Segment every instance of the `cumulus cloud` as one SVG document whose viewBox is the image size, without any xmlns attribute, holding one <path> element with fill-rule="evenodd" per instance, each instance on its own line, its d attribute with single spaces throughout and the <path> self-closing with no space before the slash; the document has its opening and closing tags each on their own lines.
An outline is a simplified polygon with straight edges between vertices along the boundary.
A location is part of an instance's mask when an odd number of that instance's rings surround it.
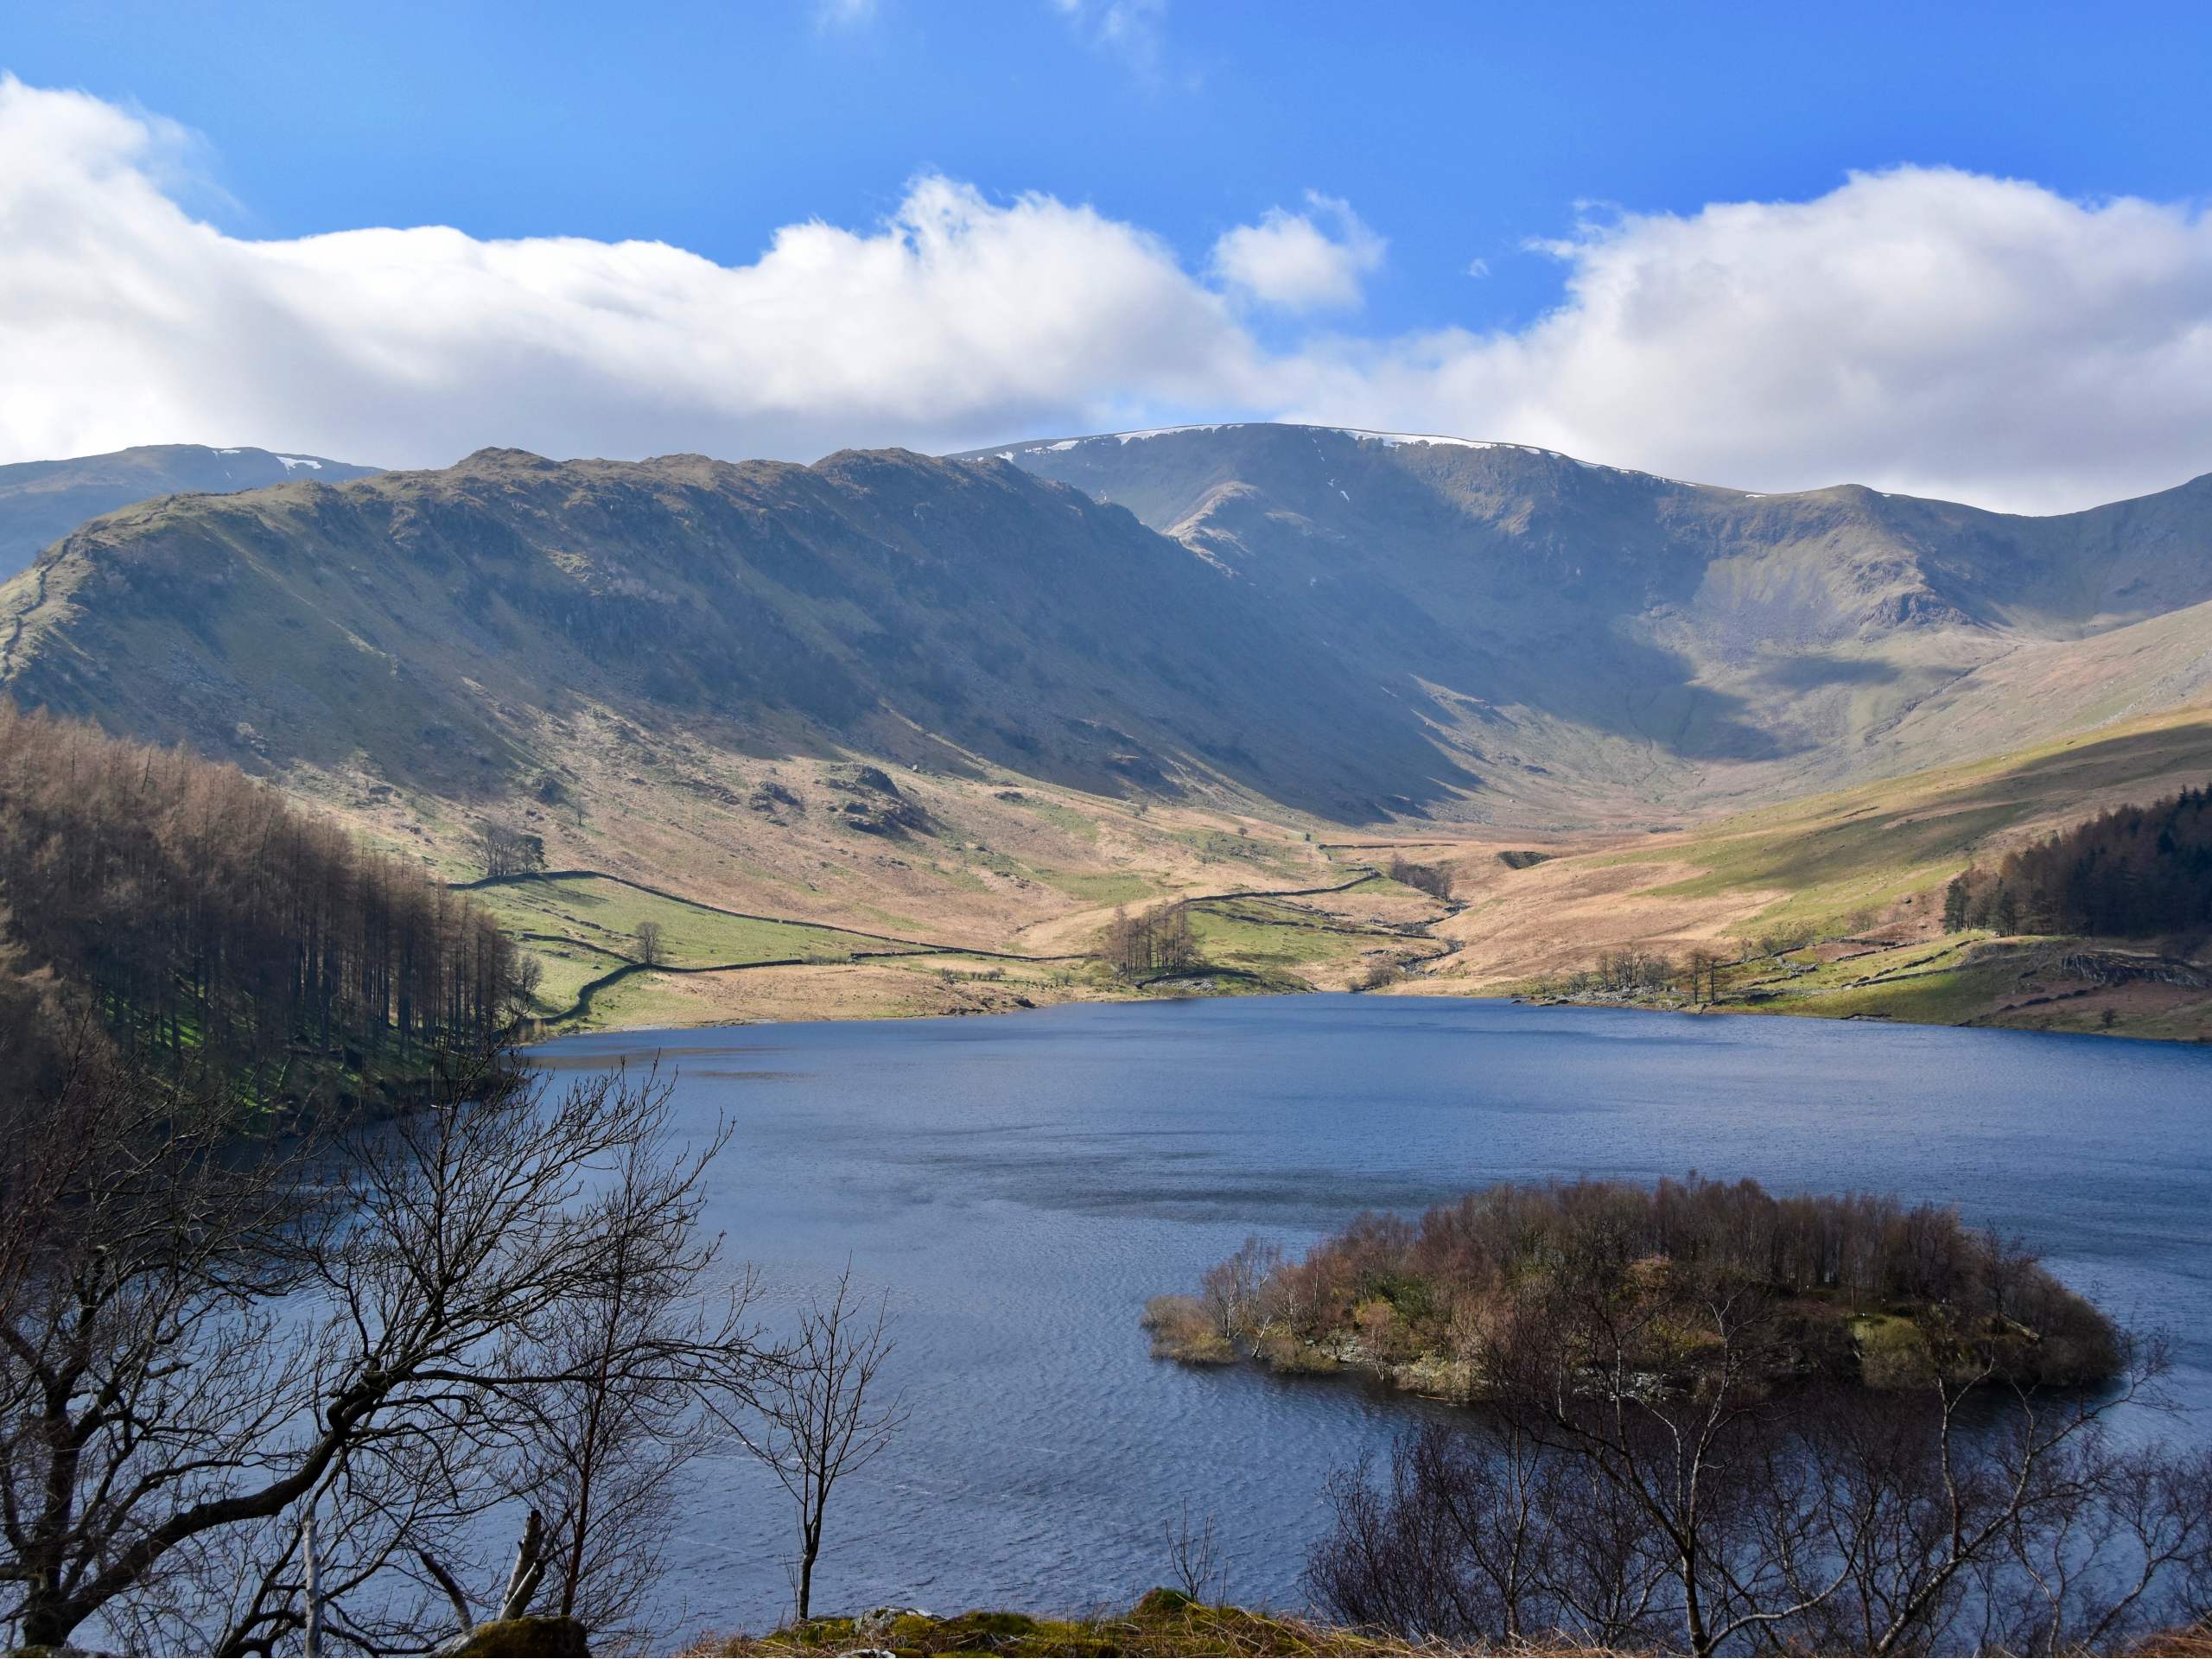
<svg viewBox="0 0 2212 1659">
<path fill-rule="evenodd" d="M 2146 492 L 2212 469 L 2212 222 L 2200 208 L 2130 199 L 2076 203 L 2031 183 L 1936 168 L 1862 174 L 1812 201 L 1713 205 L 1694 215 L 1622 215 L 1541 248 L 1566 266 L 1566 301 L 1525 331 L 1338 342 L 1301 354 L 1308 384 L 1287 407 L 1327 419 L 1513 438 L 1678 476 L 1772 490 L 1852 480 L 2030 511 L 2054 511 Z"/>
<path fill-rule="evenodd" d="M 1362 279 L 1381 267 L 1387 245 L 1357 216 L 1345 200 L 1308 191 L 1306 212 L 1293 213 L 1279 207 L 1269 210 L 1258 224 L 1235 227 L 1219 238 L 1212 249 L 1211 269 L 1218 279 L 1262 302 L 1294 311 L 1356 306 L 1362 296 Z"/>
<path fill-rule="evenodd" d="M 1145 229 L 1043 194 L 997 200 L 949 178 L 920 177 L 881 224 L 786 226 L 752 263 L 725 266 L 665 244 L 550 238 L 487 242 L 450 228 L 369 229 L 283 241 L 229 237 L 183 207 L 189 135 L 89 97 L 0 83 L 0 461 L 83 454 L 154 441 L 252 443 L 393 465 L 442 464 L 486 443 L 615 457 L 683 450 L 805 459 L 849 443 L 954 449 L 1009 438 L 1192 419 L 1277 417 L 1518 440 L 1622 465 L 1767 491 L 1855 480 L 2033 511 L 2090 504 L 2212 470 L 2212 220 L 2196 207 L 2130 200 L 2076 203 L 2029 183 L 1926 168 L 1858 175 L 1811 201 L 1719 204 L 1689 215 L 1624 215 L 1583 225 L 1542 251 L 1562 265 L 1563 301 L 1527 328 L 1385 336 L 1306 321 L 1257 338 L 1248 319 L 1258 302 L 1297 314 L 1352 302 L 1382 250 L 1344 204 L 1318 197 L 1224 237 L 1202 270 Z"/>
<path fill-rule="evenodd" d="M 92 98 L 0 83 L 0 459 L 49 456 L 177 439 L 263 443 L 389 464 L 442 464 L 485 443 L 514 443 L 558 454 L 631 455 L 677 450 L 807 457 L 849 442 L 945 447 L 1259 399 L 1263 365 L 1223 298 L 1186 272 L 1160 241 L 1141 230 L 1041 195 L 997 202 L 940 176 L 916 180 L 887 222 L 859 232 L 814 221 L 782 228 L 754 263 L 728 268 L 666 244 L 556 238 L 483 242 L 450 228 L 367 229 L 279 242 L 235 239 L 188 215 L 152 180 L 159 134 Z"/>
</svg>

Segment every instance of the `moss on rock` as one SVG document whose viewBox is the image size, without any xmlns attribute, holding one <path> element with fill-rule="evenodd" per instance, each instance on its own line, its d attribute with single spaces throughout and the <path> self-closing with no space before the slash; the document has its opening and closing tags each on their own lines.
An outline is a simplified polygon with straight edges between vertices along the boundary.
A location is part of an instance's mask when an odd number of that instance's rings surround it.
<svg viewBox="0 0 2212 1659">
<path fill-rule="evenodd" d="M 582 1624 L 569 1617 L 545 1616 L 491 1622 L 475 1627 L 464 1643 L 454 1651 L 459 1659 L 585 1659 L 588 1656 L 588 1634 Z"/>
</svg>

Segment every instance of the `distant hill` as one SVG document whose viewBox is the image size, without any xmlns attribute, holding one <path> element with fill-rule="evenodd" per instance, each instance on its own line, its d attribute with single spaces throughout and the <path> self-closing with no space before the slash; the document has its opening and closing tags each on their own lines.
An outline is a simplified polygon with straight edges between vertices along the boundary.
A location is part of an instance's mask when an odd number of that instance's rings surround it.
<svg viewBox="0 0 2212 1659">
<path fill-rule="evenodd" d="M 238 496 L 178 496 L 118 511 L 73 531 L 0 595 L 0 686 L 21 700 L 266 769 L 365 760 L 374 774 L 459 796 L 496 794 L 561 763 L 569 717 L 587 709 L 618 713 L 645 732 L 691 726 L 753 750 L 810 754 L 841 747 L 902 762 L 968 768 L 977 757 L 1029 776 L 1114 792 L 1225 784 L 1301 811 L 1357 820 L 1445 798 L 1462 778 L 1406 693 L 1337 659 L 1216 569 L 1120 510 L 1000 463 L 963 464 L 896 452 L 839 454 L 813 467 L 675 457 L 640 463 L 554 462 L 514 451 L 484 451 L 443 472 L 385 473 L 336 486 L 303 480 Z"/>
<path fill-rule="evenodd" d="M 1464 948 L 1425 978 L 1548 966 L 1641 889 L 1623 850 L 1675 845 L 1663 832 L 1837 789 L 1869 825 L 1952 808 L 1896 779 L 1965 766 L 1977 800 L 2030 802 L 2038 823 L 2113 802 L 2107 785 L 2069 766 L 2019 780 L 1997 761 L 2212 701 L 2212 479 L 2088 512 L 2027 519 L 1847 486 L 1778 497 L 1669 480 L 1515 446 L 1260 425 L 1042 442 L 959 458 L 846 451 L 810 466 L 676 456 L 624 463 L 484 450 L 448 468 L 148 499 L 72 528 L 0 590 L 0 695 L 244 766 L 451 876 L 473 876 L 477 832 L 498 825 L 540 838 L 550 865 L 707 901 L 747 926 L 800 925 L 1031 957 L 1020 995 L 1074 994 L 1049 965 L 1090 950 L 1118 907 L 1221 892 L 1337 893 L 1417 836 L 1470 869 L 1535 870 L 1496 902 L 1554 896 L 1510 914 L 1482 898 L 1450 925 Z M 1733 928 L 1790 894 L 1845 880 L 1815 919 L 1840 925 L 1949 875 L 2024 808 L 1990 809 L 1878 880 L 1821 852 L 1718 895 L 1698 926 Z M 835 1003 L 810 944 L 728 982 L 693 963 L 683 1007 L 817 1012 Z M 1382 883 L 1344 899 L 1357 948 L 1304 971 L 1316 982 L 1352 982 L 1419 898 Z M 929 987 L 880 962 L 836 970 L 870 1010 L 977 1004 L 934 957 Z M 2170 721 L 2145 782 L 2212 772 L 2212 720 Z M 613 924 L 553 963 L 563 987 L 612 969 Z M 589 887 L 550 892 L 537 934 L 578 937 Z M 1664 897 L 1636 911 L 1634 938 L 1673 936 Z M 1339 854 L 1330 825 L 1368 827 Z"/>
<path fill-rule="evenodd" d="M 257 448 L 215 448 L 197 445 L 141 446 L 100 455 L 0 466 L 0 582 L 21 571 L 38 551 L 88 519 L 133 503 L 178 493 L 228 493 L 264 486 L 302 475 L 329 483 L 359 477 L 378 470 L 314 456 L 277 454 Z"/>
<path fill-rule="evenodd" d="M 1242 582 L 1341 657 L 1420 681 L 1440 731 L 1491 784 L 1564 827 L 1629 809 L 1702 810 L 1998 750 L 2212 692 L 2202 618 L 2177 624 L 2179 613 L 2212 600 L 2212 474 L 2148 498 L 2055 518 L 2023 518 L 1847 486 L 1782 496 L 1688 484 L 1509 443 L 1252 423 L 1033 442 L 981 452 L 1122 505 Z M 1487 814 L 1520 816 L 1498 799 Z"/>
<path fill-rule="evenodd" d="M 1337 823 L 1415 817 L 1561 830 L 1666 821 L 2005 750 L 2212 692 L 2212 477 L 2141 500 L 2052 518 L 2020 518 L 1847 486 L 1779 497 L 1673 481 L 1521 447 L 1281 426 L 1237 426 L 1022 444 L 964 459 L 847 451 L 811 467 L 675 456 L 645 462 L 565 461 L 487 449 L 448 469 L 166 499 L 120 510 L 77 529 L 0 596 L 0 683 L 20 699 L 271 770 L 350 766 L 452 798 L 494 797 L 562 764 L 574 713 L 588 708 L 762 754 L 850 753 L 946 769 L 982 764 L 1104 794 L 1230 794 Z"/>
</svg>

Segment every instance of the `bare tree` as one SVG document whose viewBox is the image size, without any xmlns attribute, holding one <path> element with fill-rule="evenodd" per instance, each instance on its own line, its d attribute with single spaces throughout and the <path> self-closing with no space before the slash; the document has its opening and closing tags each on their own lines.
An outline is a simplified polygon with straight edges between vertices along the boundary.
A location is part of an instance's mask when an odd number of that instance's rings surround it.
<svg viewBox="0 0 2212 1659">
<path fill-rule="evenodd" d="M 0 699 L 0 891 L 16 901 L 4 921 L 14 992 L 0 998 L 0 1047 L 46 1047 L 40 1030 L 89 1013 L 125 1063 L 162 1070 L 189 1088 L 226 1086 L 258 1112 L 308 1100 L 328 1108 L 376 1085 L 417 1088 L 437 1049 L 475 1044 L 501 1023 L 511 950 L 493 918 L 409 861 L 365 851 L 349 832 L 229 767 L 108 738 L 92 727 L 19 712 Z M 56 1014 L 37 1015 L 21 1006 L 38 978 L 76 1000 Z"/>
<path fill-rule="evenodd" d="M 537 834 L 521 831 L 505 823 L 486 823 L 479 830 L 478 840 L 480 860 L 486 879 L 499 880 L 543 871 L 546 864 L 543 838 Z"/>
<path fill-rule="evenodd" d="M 512 1020 L 527 1018 L 531 1014 L 543 981 L 544 966 L 542 958 L 518 950 L 514 954 L 506 994 L 508 1016 Z"/>
<path fill-rule="evenodd" d="M 1433 1423 L 1399 1441 L 1380 1482 L 1368 1458 L 1332 1477 L 1326 1493 L 1335 1524 L 1310 1555 L 1305 1577 L 1316 1601 L 1347 1622 L 1453 1642 L 1479 1642 L 1516 1651 L 1558 1635 L 1605 1650 L 1637 1650 L 1657 1645 L 1649 1618 L 1666 1579 L 1665 1563 L 1607 1488 L 1575 1480 L 1564 1461 L 1548 1457 L 1508 1414 L 1484 1411 L 1452 1427 Z"/>
<path fill-rule="evenodd" d="M 287 1230 L 302 1217 L 293 1172 L 283 1160 L 236 1160 L 221 1156 L 232 1125 L 223 1101 L 172 1100 L 149 1077 L 88 1050 L 50 1101 L 9 1099 L 11 1198 L 35 1182 L 47 1185 L 39 1200 L 12 1211 L 0 1338 L 0 1520 L 13 1599 L 6 1610 L 24 1645 L 60 1646 L 84 1618 L 127 1586 L 154 1582 L 209 1503 L 196 1471 L 251 1468 L 258 1445 L 283 1423 L 298 1371 L 276 1340 L 268 1306 L 301 1283 L 301 1268 L 283 1258 Z M 310 1478 L 276 1509 L 313 1487 Z"/>
<path fill-rule="evenodd" d="M 453 1558 L 467 1546 L 466 1522 L 496 1500 L 499 1489 L 490 1471 L 467 1494 L 442 1488 L 434 1458 L 391 1456 L 355 1463 L 342 1456 L 325 1481 L 293 1511 L 212 1532 L 176 1551 L 158 1594 L 142 1590 L 118 1598 L 99 1611 L 99 1621 L 125 1651 L 194 1650 L 222 1655 L 263 1652 L 319 1623 L 322 1637 L 365 1653 L 423 1644 L 437 1623 L 436 1602 L 417 1588 L 400 1547 L 410 1541 L 429 1561 L 432 1547 Z"/>
<path fill-rule="evenodd" d="M 1718 973 L 1722 960 L 1716 953 L 1704 947 L 1697 947 L 1688 952 L 1685 959 L 1688 996 L 1693 1002 L 1714 1003 L 1719 1001 Z"/>
<path fill-rule="evenodd" d="M 887 1302 L 879 1300 L 872 1313 L 861 1306 L 855 1293 L 849 1263 L 826 1299 L 816 1300 L 801 1311 L 797 1338 L 766 1371 L 758 1391 L 759 1425 L 741 1430 L 745 1446 L 772 1471 L 795 1505 L 800 1547 L 793 1573 L 797 1618 L 810 1618 L 813 1576 L 823 1539 L 827 1510 L 837 1484 L 880 1454 L 906 1418 L 903 1402 L 883 1395 L 882 1370 L 892 1351 Z"/>
<path fill-rule="evenodd" d="M 525 1512 L 512 1560 L 499 1589 L 486 1605 L 481 1623 L 499 1624 L 526 1618 L 543 1585 L 548 1567 L 547 1541 L 542 1511 L 533 1507 Z M 480 1623 L 479 1611 L 451 1569 L 423 1548 L 414 1552 L 421 1565 L 446 1597 L 454 1616 L 454 1634 L 435 1650 L 448 1654 L 465 1645 Z M 581 1637 L 585 1626 L 563 1614 L 562 1619 Z M 381 1650 L 372 1645 L 367 1651 Z"/>
<path fill-rule="evenodd" d="M 1280 1246 L 1253 1235 L 1231 1255 L 1207 1270 L 1201 1279 L 1200 1304 L 1220 1336 L 1233 1341 L 1250 1341 L 1262 1334 L 1266 1320 L 1266 1292 L 1284 1265 L 1284 1255 Z"/>
<path fill-rule="evenodd" d="M 1198 942 L 1191 924 L 1189 906 L 1179 902 L 1167 907 L 1158 916 L 1154 925 L 1153 948 L 1156 963 L 1162 971 L 1180 972 L 1198 967 L 1202 961 Z"/>
<path fill-rule="evenodd" d="M 1223 1595 L 1224 1581 L 1215 1516 L 1209 1512 L 1194 1527 L 1187 1498 L 1182 1504 L 1177 1519 L 1164 1527 L 1169 1564 L 1177 1587 L 1192 1601 L 1211 1605 Z"/>
<path fill-rule="evenodd" d="M 2095 1395 L 2001 1384 L 1971 1330 L 1936 1346 L 1920 1376 L 1897 1390 L 1778 1381 L 1775 1309 L 1755 1293 L 1710 1280 L 1642 1299 L 1533 1293 L 1520 1318 L 1500 1322 L 1480 1361 L 1502 1396 L 1462 1427 L 1434 1427 L 1400 1446 L 1382 1486 L 1366 1468 L 1347 1471 L 1331 1490 L 1336 1523 L 1307 1566 L 1316 1599 L 1338 1616 L 1449 1641 L 1516 1643 L 1538 1639 L 1642 1651 L 2101 1652 L 2203 1616 L 2212 1572 L 2212 1457 L 2113 1445 L 2104 1427 L 2113 1409 L 2143 1395 L 2162 1363 L 2154 1351 L 2139 1355 L 2119 1389 Z M 1675 1386 L 1649 1367 L 1655 1338 L 1719 1345 L 1694 1389 Z"/>
<path fill-rule="evenodd" d="M 1117 909 L 1102 935 L 1102 956 L 1125 977 L 1185 971 L 1200 964 L 1201 957 L 1185 903 L 1173 900 L 1134 917 L 1124 909 Z"/>
<path fill-rule="evenodd" d="M 327 1629 L 339 1636 L 375 1611 L 361 1646 L 427 1645 L 446 1622 L 434 1605 L 408 1610 L 419 1548 L 445 1547 L 505 1493 L 549 1390 L 591 1388 L 610 1366 L 626 1390 L 743 1387 L 755 1357 L 734 1305 L 717 1314 L 620 1321 L 613 1360 L 566 1340 L 626 1284 L 693 1283 L 712 1258 L 693 1238 L 706 1150 L 670 1151 L 668 1087 L 616 1074 L 577 1081 L 556 1096 L 499 1057 L 454 1076 L 425 1108 L 327 1147 L 239 1156 L 226 1115 L 193 1111 L 129 1072 L 94 1077 L 58 1120 L 91 1147 L 41 1155 L 71 1182 L 49 1224 L 25 1241 L 0 1329 L 0 1579 L 9 1588 L 0 1617 L 23 1646 L 60 1647 L 90 1618 L 136 1631 L 138 1646 L 243 1652 L 297 1633 L 306 1616 L 298 1521 L 305 1505 L 328 1494 L 318 1569 Z"/>
<path fill-rule="evenodd" d="M 1634 944 L 1601 954 L 1596 971 L 1598 987 L 1605 990 L 1630 994 L 1662 993 L 1671 988 L 1677 975 L 1676 964 L 1671 957 Z"/>
<path fill-rule="evenodd" d="M 526 1453 L 515 1485 L 551 1519 L 543 1541 L 543 1570 L 557 1614 L 598 1633 L 645 1634 L 628 1628 L 656 1580 L 673 1520 L 672 1492 L 683 1469 L 715 1440 L 689 1367 L 633 1363 L 675 1334 L 696 1345 L 728 1339 L 726 1330 L 710 1329 L 694 1300 L 695 1286 L 711 1260 L 711 1248 L 681 1235 L 689 1225 L 681 1208 L 662 1203 L 664 1189 L 686 1166 L 665 1144 L 665 1130 L 623 1149 L 619 1176 L 595 1206 L 607 1241 L 606 1276 L 547 1321 L 537 1370 L 549 1379 L 527 1395 Z M 753 1297 L 753 1280 L 748 1272 L 737 1287 L 732 1305 L 741 1311 Z"/>
<path fill-rule="evenodd" d="M 635 947 L 639 961 L 649 966 L 659 966 L 665 961 L 665 945 L 664 930 L 658 922 L 648 919 L 639 923 L 634 932 Z"/>
</svg>

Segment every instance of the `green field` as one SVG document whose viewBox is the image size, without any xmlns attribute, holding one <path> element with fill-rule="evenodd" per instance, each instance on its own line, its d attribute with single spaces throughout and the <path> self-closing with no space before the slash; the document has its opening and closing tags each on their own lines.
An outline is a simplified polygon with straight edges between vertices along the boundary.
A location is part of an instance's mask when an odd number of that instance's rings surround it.
<svg viewBox="0 0 2212 1659">
<path fill-rule="evenodd" d="M 573 1006 L 584 983 L 622 966 L 620 958 L 582 944 L 557 944 L 527 939 L 519 945 L 540 963 L 542 975 L 536 997 L 536 1010 L 542 1016 L 550 1016 Z"/>
<path fill-rule="evenodd" d="M 1090 873 L 1039 870 L 1036 877 L 1053 888 L 1085 903 L 1099 905 L 1137 904 L 1147 899 L 1158 890 L 1152 880 L 1141 874 L 1123 872 Z"/>
<path fill-rule="evenodd" d="M 1071 807 L 1033 795 L 1025 794 L 1015 804 L 1077 838 L 1094 842 L 1099 839 L 1100 829 L 1096 819 Z"/>
<path fill-rule="evenodd" d="M 634 973 L 594 993 L 589 1012 L 575 1028 L 632 1029 L 684 1024 L 696 1019 L 696 1006 L 669 988 L 678 982 L 652 973 Z"/>
<path fill-rule="evenodd" d="M 1189 908 L 1190 925 L 1204 960 L 1215 965 L 1259 973 L 1294 972 L 1301 969 L 1346 965 L 1372 950 L 1406 947 L 1404 936 L 1336 924 L 1315 911 L 1284 901 L 1233 898 L 1194 903 Z"/>
<path fill-rule="evenodd" d="M 574 1007 L 583 986 L 637 959 L 636 929 L 647 921 L 660 926 L 664 967 L 678 971 L 785 961 L 834 963 L 900 948 L 897 944 L 833 928 L 733 917 L 693 903 L 644 893 L 607 877 L 511 880 L 471 890 L 542 968 L 535 1006 L 540 1018 L 553 1019 Z M 1305 973 L 1351 975 L 1366 955 L 1404 951 L 1411 942 L 1403 934 L 1341 922 L 1319 910 L 1290 901 L 1236 898 L 1193 902 L 1188 912 L 1203 962 L 1228 974 L 1219 991 L 1311 989 Z M 594 994 L 588 1017 L 593 1025 L 639 1026 L 696 1016 L 696 1004 L 674 995 L 664 976 L 640 972 L 624 976 Z M 1156 890 L 1143 874 L 1119 873 L 1052 873 L 1052 885 L 1094 904 L 1141 903 Z M 1052 985 L 1077 976 L 1074 968 L 1038 970 L 952 952 L 931 953 L 921 961 L 944 974 L 1017 984 L 1038 975 Z M 1398 891 L 1378 877 L 1378 892 Z"/>
<path fill-rule="evenodd" d="M 472 896 L 492 910 L 510 933 L 552 934 L 620 957 L 635 958 L 637 928 L 648 920 L 659 925 L 665 960 L 671 967 L 695 967 L 790 958 L 842 962 L 859 951 L 897 948 L 866 937 L 827 927 L 736 918 L 684 901 L 650 894 L 604 877 L 580 877 L 555 880 L 529 879 L 476 888 Z"/>
<path fill-rule="evenodd" d="M 664 965 L 679 969 L 785 960 L 846 962 L 862 951 L 895 950 L 897 945 L 832 928 L 734 917 L 694 904 L 642 892 L 611 879 L 592 876 L 550 880 L 531 878 L 479 887 L 471 896 L 491 910 L 522 950 L 538 963 L 542 976 L 533 1005 L 538 1018 L 555 1018 L 574 1007 L 583 985 L 638 957 L 638 927 L 649 921 L 659 926 Z M 651 975 L 630 975 L 595 995 L 590 1017 L 596 1024 L 652 1024 L 657 996 Z"/>
<path fill-rule="evenodd" d="M 1724 1003 L 1732 1011 L 1790 1013 L 1834 1018 L 1885 1018 L 1916 1023 L 1955 1024 L 1984 1011 L 2018 976 L 2017 964 L 1974 958 L 1974 947 L 1988 936 L 1979 932 L 1952 937 L 1939 943 L 1918 942 L 1828 963 L 1813 963 L 1808 952 L 1793 952 L 1786 959 L 1798 972 L 1775 963 L 1748 964 L 1721 973 Z"/>
<path fill-rule="evenodd" d="M 1655 896 L 1701 897 L 1769 890 L 1783 895 L 1758 915 L 1756 926 L 1802 925 L 1827 938 L 1848 932 L 1905 897 L 1933 891 L 1976 859 L 1988 860 L 1993 838 L 2031 823 L 2082 815 L 2077 803 L 2108 793 L 2131 798 L 2151 794 L 2212 764 L 2212 725 L 2200 709 L 2149 718 L 2111 731 L 1746 812 L 1665 847 L 1592 857 L 1590 868 L 1684 861 L 1700 868 L 1695 877 L 1649 889 Z"/>
</svg>

